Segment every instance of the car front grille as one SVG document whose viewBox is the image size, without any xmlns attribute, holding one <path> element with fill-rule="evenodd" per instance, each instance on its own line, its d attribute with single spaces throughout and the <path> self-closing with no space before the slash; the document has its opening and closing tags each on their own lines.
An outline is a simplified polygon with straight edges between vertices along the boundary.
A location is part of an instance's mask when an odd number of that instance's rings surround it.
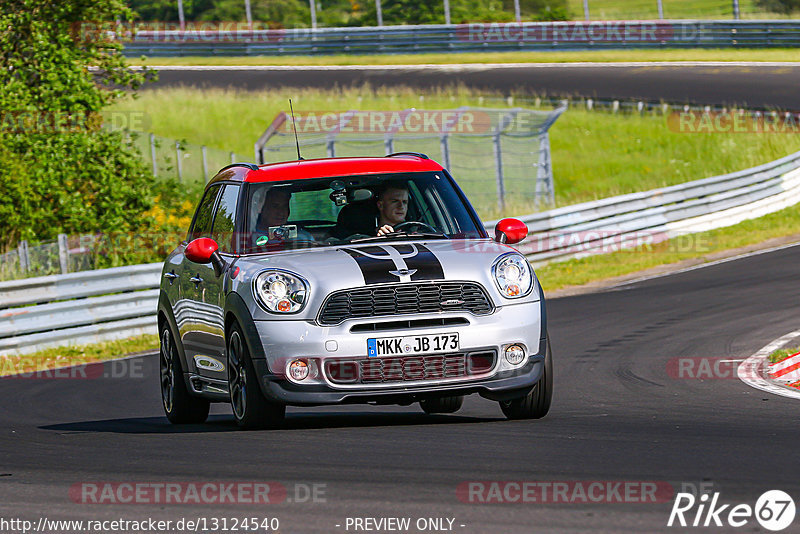
<svg viewBox="0 0 800 534">
<path fill-rule="evenodd" d="M 484 315 L 493 312 L 494 308 L 488 296 L 480 284 L 472 282 L 424 282 L 387 285 L 338 291 L 330 295 L 323 305 L 318 320 L 321 325 L 336 325 L 347 319 L 410 314 L 431 313 L 450 311 L 467 311 L 476 315 Z"/>
<path fill-rule="evenodd" d="M 335 384 L 363 384 L 396 383 L 415 381 L 437 380 L 472 377 L 485 374 L 493 369 L 496 361 L 496 352 L 492 350 L 483 350 L 478 352 L 416 356 L 372 358 L 326 362 L 325 372 L 329 380 Z"/>
</svg>

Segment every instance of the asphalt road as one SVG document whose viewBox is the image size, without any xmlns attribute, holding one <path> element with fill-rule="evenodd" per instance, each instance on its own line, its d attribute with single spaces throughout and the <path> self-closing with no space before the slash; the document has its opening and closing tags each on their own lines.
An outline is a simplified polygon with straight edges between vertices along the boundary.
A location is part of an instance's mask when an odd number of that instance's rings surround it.
<svg viewBox="0 0 800 534">
<path fill-rule="evenodd" d="M 800 246 L 596 293 L 553 300 L 549 303 L 550 331 L 555 358 L 555 396 L 550 414 L 541 421 L 508 422 L 494 403 L 470 396 L 459 414 L 427 417 L 415 406 L 290 409 L 285 429 L 256 432 L 237 431 L 226 406 L 218 405 L 208 425 L 171 427 L 161 413 L 155 355 L 116 364 L 122 378 L 72 379 L 3 379 L 0 388 L 0 518 L 101 519 L 277 517 L 284 533 L 345 532 L 346 517 L 454 517 L 454 531 L 466 533 L 599 532 L 664 531 L 673 500 L 656 504 L 631 503 L 481 504 L 460 502 L 455 491 L 462 481 L 645 481 L 663 484 L 677 492 L 684 484 L 711 483 L 723 503 L 753 503 L 764 490 L 781 489 L 800 500 L 798 401 L 760 392 L 735 379 L 695 380 L 675 377 L 667 371 L 669 360 L 680 357 L 745 358 L 778 336 L 796 329 L 800 298 Z M 94 481 L 139 482 L 275 481 L 285 486 L 292 501 L 264 506 L 234 505 L 136 505 L 78 504 L 68 496 L 74 484 Z M 324 484 L 324 502 L 296 502 L 311 484 Z M 752 519 L 745 531 L 757 530 Z"/>
<path fill-rule="evenodd" d="M 350 67 L 248 68 L 233 70 L 222 67 L 193 70 L 159 67 L 159 82 L 147 85 L 145 89 L 183 85 L 202 87 L 231 87 L 247 90 L 287 87 L 304 87 L 329 88 L 368 84 L 375 86 L 408 86 L 422 88 L 451 85 L 462 85 L 477 89 L 503 93 L 530 94 L 560 97 L 566 95 L 618 99 L 642 99 L 652 101 L 684 102 L 705 105 L 722 104 L 800 110 L 800 96 L 796 89 L 800 84 L 800 65 L 767 66 L 745 65 L 724 66 L 720 65 L 631 65 L 611 64 L 577 64 L 496 66 L 474 65 L 440 66 Z"/>
</svg>

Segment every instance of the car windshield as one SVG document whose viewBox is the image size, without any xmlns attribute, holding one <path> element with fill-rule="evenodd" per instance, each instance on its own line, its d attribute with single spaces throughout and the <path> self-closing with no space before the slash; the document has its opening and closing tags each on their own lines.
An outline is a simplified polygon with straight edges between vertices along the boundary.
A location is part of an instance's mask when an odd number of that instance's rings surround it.
<svg viewBox="0 0 800 534">
<path fill-rule="evenodd" d="M 442 172 L 422 172 L 397 174 L 335 177 L 284 182 L 250 183 L 248 194 L 243 249 L 244 254 L 301 248 L 331 246 L 351 243 L 403 239 L 423 237 L 427 239 L 482 238 L 486 234 L 473 217 L 448 176 Z"/>
</svg>

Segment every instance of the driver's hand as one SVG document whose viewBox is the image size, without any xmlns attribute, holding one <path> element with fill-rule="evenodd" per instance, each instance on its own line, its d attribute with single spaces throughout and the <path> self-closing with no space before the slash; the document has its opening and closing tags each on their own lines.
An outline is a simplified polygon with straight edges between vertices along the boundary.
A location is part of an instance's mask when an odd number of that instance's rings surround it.
<svg viewBox="0 0 800 534">
<path fill-rule="evenodd" d="M 390 225 L 387 224 L 379 228 L 377 232 L 377 236 L 382 236 L 394 233 L 394 228 Z"/>
</svg>

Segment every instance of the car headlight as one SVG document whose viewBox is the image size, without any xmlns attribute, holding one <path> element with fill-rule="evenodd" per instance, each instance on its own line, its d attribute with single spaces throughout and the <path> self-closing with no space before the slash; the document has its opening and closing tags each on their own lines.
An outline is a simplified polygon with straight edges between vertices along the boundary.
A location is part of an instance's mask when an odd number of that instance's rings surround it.
<svg viewBox="0 0 800 534">
<path fill-rule="evenodd" d="M 298 276 L 285 271 L 270 270 L 260 273 L 254 281 L 255 294 L 260 302 L 268 311 L 276 313 L 295 313 L 300 311 L 306 303 L 308 294 L 308 283 Z"/>
<path fill-rule="evenodd" d="M 528 295 L 532 288 L 534 279 L 532 269 L 527 259 L 517 253 L 509 253 L 499 258 L 493 266 L 493 275 L 502 295 L 507 298 L 519 298 Z"/>
</svg>

